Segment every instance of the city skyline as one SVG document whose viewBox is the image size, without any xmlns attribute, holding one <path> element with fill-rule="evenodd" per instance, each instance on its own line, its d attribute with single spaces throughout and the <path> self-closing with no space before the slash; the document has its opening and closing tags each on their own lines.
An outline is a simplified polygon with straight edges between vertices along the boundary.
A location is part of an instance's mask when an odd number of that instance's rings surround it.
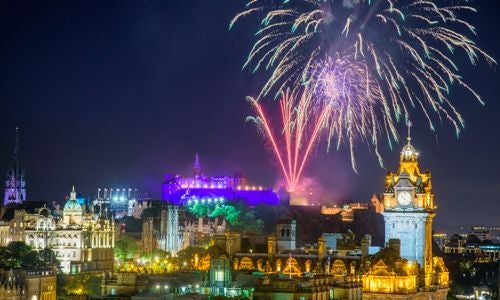
<svg viewBox="0 0 500 300">
<path fill-rule="evenodd" d="M 26 173 L 28 200 L 62 201 L 70 186 L 75 185 L 88 197 L 101 186 L 137 186 L 159 200 L 163 174 L 169 172 L 191 175 L 193 156 L 199 151 L 206 175 L 244 173 L 254 182 L 265 185 L 274 185 L 280 174 L 260 136 L 245 118 L 253 112 L 243 97 L 257 93 L 259 76 L 241 70 L 242 58 L 251 45 L 250 40 L 240 34 L 227 31 L 228 22 L 241 5 L 227 1 L 215 6 L 201 0 L 190 5 L 167 3 L 119 7 L 116 2 L 82 4 L 76 7 L 65 4 L 39 4 L 24 8 L 15 4 L 7 4 L 1 12 L 2 34 L 9 42 L 0 47 L 2 65 L 7 66 L 0 71 L 0 96 L 5 117 L 1 121 L 0 131 L 3 142 L 0 151 L 0 172 L 6 172 L 11 163 L 14 144 L 14 128 L 19 125 L 21 132 L 21 161 Z M 500 141 L 494 137 L 500 126 L 496 120 L 500 106 L 495 100 L 494 84 L 500 77 L 496 69 L 481 65 L 476 69 L 464 66 L 464 75 L 486 100 L 485 108 L 456 91 L 452 92 L 468 126 L 457 141 L 450 124 L 439 125 L 436 134 L 430 133 L 422 117 L 414 119 L 413 144 L 421 154 L 420 160 L 423 170 L 431 169 L 438 209 L 435 225 L 469 223 L 497 225 L 498 215 L 491 209 L 499 199 L 494 189 L 500 184 L 500 174 L 496 173 Z M 353 172 L 346 148 L 327 154 L 324 139 L 317 148 L 305 175 L 313 178 L 335 199 L 351 199 L 355 201 L 368 201 L 372 194 L 383 192 L 384 169 L 379 167 L 375 155 L 362 146 L 358 150 L 358 175 Z M 498 4 L 482 3 L 476 16 L 480 44 L 496 58 L 500 56 L 494 30 L 488 26 Z M 404 141 L 405 124 L 399 123 L 401 142 L 391 150 L 383 149 L 383 156 L 387 170 L 395 170 Z M 190 28 L 183 28 L 182 22 L 196 22 Z M 87 27 L 87 19 L 95 21 Z"/>
</svg>

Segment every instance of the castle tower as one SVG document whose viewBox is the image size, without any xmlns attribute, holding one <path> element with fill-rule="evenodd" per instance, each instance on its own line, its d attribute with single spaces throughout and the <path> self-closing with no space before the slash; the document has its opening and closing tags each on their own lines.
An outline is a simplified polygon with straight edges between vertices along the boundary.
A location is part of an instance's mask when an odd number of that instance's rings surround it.
<svg viewBox="0 0 500 300">
<path fill-rule="evenodd" d="M 177 206 L 169 205 L 163 210 L 161 215 L 160 234 L 160 248 L 165 251 L 175 254 L 179 251 L 183 249 L 183 234 L 180 230 L 179 225 L 179 207 Z"/>
<path fill-rule="evenodd" d="M 26 194 L 24 174 L 24 170 L 22 170 L 20 162 L 20 155 L 19 132 L 19 128 L 16 127 L 16 134 L 14 152 L 12 166 L 8 171 L 7 176 L 5 188 L 4 201 L 4 205 L 12 203 L 23 203 L 26 199 Z"/>
<path fill-rule="evenodd" d="M 385 224 L 385 238 L 386 244 L 393 240 L 398 239 L 400 242 L 400 255 L 409 261 L 418 263 L 420 267 L 427 274 L 432 273 L 432 223 L 435 215 L 435 211 L 430 172 L 421 172 L 418 165 L 418 153 L 411 143 L 410 128 L 411 124 L 408 124 L 408 132 L 407 143 L 403 148 L 400 155 L 400 161 L 399 170 L 394 173 L 389 171 L 386 177 L 385 189 L 383 199 L 383 213 Z"/>
<path fill-rule="evenodd" d="M 155 248 L 156 250 L 155 244 L 153 238 L 153 230 L 154 232 L 153 223 L 153 219 L 152 217 L 148 217 L 143 220 L 142 227 L 142 240 L 143 250 L 145 254 L 150 255 Z"/>
<path fill-rule="evenodd" d="M 279 220 L 276 226 L 277 246 L 277 250 L 296 250 L 296 220 Z"/>
</svg>

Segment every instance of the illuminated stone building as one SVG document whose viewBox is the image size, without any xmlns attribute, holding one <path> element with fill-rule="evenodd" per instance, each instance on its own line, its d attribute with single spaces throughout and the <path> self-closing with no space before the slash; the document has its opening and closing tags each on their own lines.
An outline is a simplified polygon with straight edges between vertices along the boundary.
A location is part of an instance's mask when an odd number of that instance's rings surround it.
<svg viewBox="0 0 500 300">
<path fill-rule="evenodd" d="M 145 209 L 151 206 L 147 193 L 139 193 L 137 189 L 133 188 L 99 188 L 97 192 L 97 197 L 92 201 L 92 205 L 98 210 L 102 210 L 112 214 L 116 220 L 127 216 L 137 218 L 135 219 L 140 219 L 144 210 Z"/>
<path fill-rule="evenodd" d="M 172 204 L 179 205 L 188 205 L 195 202 L 208 203 L 212 203 L 216 201 L 224 201 L 243 200 L 248 206 L 267 205 L 280 205 L 279 195 L 269 188 L 249 184 L 246 178 L 242 175 L 228 176 L 214 176 L 208 177 L 203 175 L 200 160 L 198 154 L 195 155 L 194 170 L 194 177 L 183 177 L 179 175 L 173 176 L 169 174 L 165 174 L 162 189 L 162 200 L 167 201 Z"/>
<path fill-rule="evenodd" d="M 154 224 L 152 216 L 144 219 L 142 223 L 141 240 L 142 250 L 144 254 L 146 254 L 151 255 L 152 251 L 158 248 L 158 244 L 156 235 L 155 234 Z"/>
<path fill-rule="evenodd" d="M 180 229 L 179 222 L 179 206 L 168 205 L 164 210 L 163 208 L 161 215 L 160 234 L 158 242 L 160 249 L 169 252 L 174 255 L 179 251 L 183 249 L 183 234 Z"/>
<path fill-rule="evenodd" d="M 496 262 L 500 260 L 500 243 L 495 243 L 491 240 L 487 239 L 480 240 L 482 238 L 470 233 L 465 236 L 457 234 L 453 234 L 446 242 L 443 247 L 444 253 L 448 254 L 465 256 L 469 259 L 474 260 L 477 262 Z"/>
<path fill-rule="evenodd" d="M 0 221 L 0 247 L 4 247 L 8 245 L 9 244 L 11 240 L 10 231 L 10 222 Z"/>
<path fill-rule="evenodd" d="M 196 220 L 181 220 L 180 215 L 182 207 L 174 205 L 164 205 L 158 217 L 148 217 L 143 219 L 142 226 L 142 232 L 141 237 L 142 249 L 144 253 L 149 253 L 156 249 L 167 251 L 174 255 L 179 251 L 188 247 L 197 245 L 200 239 L 211 236 L 218 232 L 223 233 L 225 228 L 225 221 L 222 222 L 223 228 L 218 222 L 218 218 L 213 218 L 212 222 L 208 217 L 208 224 L 203 217 Z"/>
<path fill-rule="evenodd" d="M 354 212 L 357 210 L 366 210 L 370 209 L 367 203 L 351 203 L 340 206 L 331 206 L 331 207 L 323 205 L 321 208 L 321 213 L 324 215 L 333 215 L 340 214 L 341 216 L 341 220 L 344 222 L 353 222 L 354 220 Z"/>
<path fill-rule="evenodd" d="M 223 235 L 214 235 L 214 244 L 224 251 L 224 257 L 229 258 L 232 270 L 237 273 L 253 271 L 262 274 L 262 282 L 255 287 L 254 299 L 333 299 L 339 299 L 360 300 L 362 295 L 361 256 L 347 253 L 357 253 L 354 248 L 350 251 L 344 251 L 340 253 L 334 253 L 327 247 L 325 238 L 321 237 L 318 239 L 317 246 L 308 249 L 300 248 L 295 244 L 295 220 L 280 220 L 276 226 L 276 233 L 267 237 L 267 252 L 256 252 L 251 248 L 242 250 L 241 234 L 227 232 Z M 369 244 L 365 244 L 366 249 L 358 252 L 368 253 Z"/>
<path fill-rule="evenodd" d="M 8 171 L 7 178 L 5 182 L 4 205 L 13 204 L 11 203 L 18 204 L 24 202 L 26 199 L 26 182 L 24 176 L 24 171 L 21 167 L 20 160 L 19 133 L 18 127 L 16 130 L 16 136 L 12 166 Z"/>
<path fill-rule="evenodd" d="M 11 228 L 21 229 L 16 231 L 22 234 L 24 242 L 35 250 L 41 250 L 48 247 L 54 251 L 56 259 L 60 261 L 61 270 L 65 273 L 77 273 L 85 271 L 112 270 L 114 261 L 114 222 L 103 215 L 95 215 L 86 211 L 84 207 L 76 200 L 76 193 L 73 186 L 69 199 L 64 206 L 61 217 L 51 213 L 47 207 L 40 208 L 34 213 L 29 214 L 24 211 L 16 211 L 15 216 L 11 223 Z"/>
<path fill-rule="evenodd" d="M 54 269 L 28 270 L 14 270 L 0 270 L 0 299 L 9 300 L 56 300 L 56 275 Z"/>
<path fill-rule="evenodd" d="M 363 299 L 445 299 L 448 291 L 448 271 L 441 257 L 434 256 L 432 250 L 432 221 L 435 215 L 434 195 L 432 191 L 431 176 L 430 172 L 421 172 L 418 165 L 418 154 L 411 142 L 410 134 L 408 135 L 407 142 L 401 153 L 399 170 L 394 173 L 390 171 L 387 175 L 383 202 L 384 206 L 383 213 L 385 224 L 385 238 L 387 246 L 378 253 L 363 262 Z"/>
<path fill-rule="evenodd" d="M 296 250 L 296 220 L 279 220 L 276 226 L 276 234 L 277 250 Z"/>
</svg>

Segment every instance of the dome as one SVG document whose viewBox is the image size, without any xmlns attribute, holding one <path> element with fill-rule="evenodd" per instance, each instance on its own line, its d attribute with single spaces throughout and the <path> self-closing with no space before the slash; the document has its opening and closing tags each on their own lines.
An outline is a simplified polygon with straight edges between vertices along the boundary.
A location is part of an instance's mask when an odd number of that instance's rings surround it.
<svg viewBox="0 0 500 300">
<path fill-rule="evenodd" d="M 81 205 L 75 200 L 71 200 L 71 199 L 65 204 L 64 209 L 64 211 L 69 211 L 82 212 L 82 210 Z"/>
<path fill-rule="evenodd" d="M 70 198 L 66 203 L 64 206 L 64 211 L 67 212 L 82 212 L 82 208 L 80 204 L 78 202 L 76 198 L 76 194 L 74 185 L 70 194 Z"/>
</svg>

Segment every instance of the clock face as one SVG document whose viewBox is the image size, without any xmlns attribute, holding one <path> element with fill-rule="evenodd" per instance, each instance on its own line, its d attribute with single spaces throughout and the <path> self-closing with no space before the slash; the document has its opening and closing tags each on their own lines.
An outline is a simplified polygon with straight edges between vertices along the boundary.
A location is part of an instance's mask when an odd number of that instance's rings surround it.
<svg viewBox="0 0 500 300">
<path fill-rule="evenodd" d="M 412 197 L 411 198 L 411 193 L 407 191 L 403 191 L 398 193 L 397 200 L 400 205 L 408 205 L 411 203 Z"/>
</svg>

